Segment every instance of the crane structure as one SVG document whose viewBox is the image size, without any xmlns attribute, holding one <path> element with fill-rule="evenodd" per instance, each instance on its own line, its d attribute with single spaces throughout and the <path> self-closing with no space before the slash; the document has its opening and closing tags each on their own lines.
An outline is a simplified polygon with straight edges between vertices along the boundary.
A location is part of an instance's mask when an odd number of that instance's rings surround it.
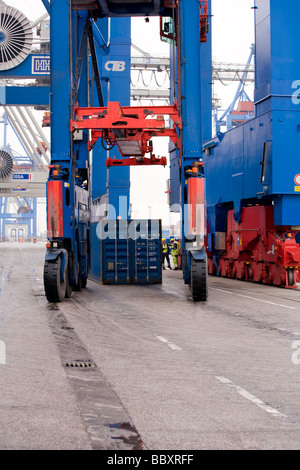
<svg viewBox="0 0 300 470">
<path fill-rule="evenodd" d="M 227 73 L 232 76 L 232 81 L 239 80 L 239 84 L 236 93 L 232 102 L 222 114 L 221 117 L 215 116 L 216 133 L 220 132 L 222 126 L 226 126 L 229 131 L 234 125 L 238 125 L 245 121 L 254 117 L 254 104 L 248 95 L 245 89 L 246 82 L 251 81 L 251 74 L 253 77 L 254 71 L 252 64 L 252 60 L 254 56 L 254 45 L 251 45 L 251 51 L 248 59 L 241 76 L 239 74 L 241 71 L 233 65 L 227 69 Z M 216 75 L 220 78 L 219 71 Z M 233 109 L 237 106 L 237 110 Z"/>
<path fill-rule="evenodd" d="M 255 117 L 238 126 L 226 133 L 219 132 L 215 138 L 204 144 L 204 159 L 207 188 L 208 234 L 207 238 L 208 266 L 209 273 L 237 279 L 296 289 L 299 280 L 300 250 L 298 242 L 300 226 L 300 171 L 298 151 L 300 141 L 299 110 L 299 85 L 300 67 L 297 59 L 298 49 L 295 40 L 298 31 L 297 18 L 300 11 L 300 3 L 293 1 L 293 15 L 290 10 L 284 9 L 280 0 L 256 0 L 254 9 L 256 37 L 255 50 Z"/>
<path fill-rule="evenodd" d="M 48 13 L 44 14 L 35 21 L 30 22 L 23 13 L 2 1 L 0 5 L 0 31 L 1 35 L 0 50 L 0 104 L 3 110 L 1 121 L 3 125 L 3 146 L 0 152 L 0 222 L 2 239 L 30 239 L 37 236 L 37 197 L 46 198 L 46 183 L 48 175 L 50 144 L 30 108 L 39 107 L 43 104 L 49 105 L 49 93 L 44 83 L 50 77 L 49 63 L 45 55 L 47 48 L 47 36 L 40 30 L 46 30 L 49 24 L 46 20 Z M 20 155 L 8 142 L 8 128 L 12 131 L 22 150 Z M 33 32 L 37 25 L 44 40 L 40 50 L 34 50 L 36 46 L 36 40 Z M 23 79 L 34 79 L 34 83 L 24 83 Z M 22 78 L 22 83 L 17 82 Z"/>
<path fill-rule="evenodd" d="M 108 198 L 110 208 L 114 208 L 113 215 L 107 214 L 109 218 L 121 218 L 118 202 L 129 194 L 129 166 L 167 165 L 166 158 L 153 156 L 152 137 L 169 137 L 177 155 L 178 163 L 177 185 L 181 187 L 182 201 L 182 248 L 184 281 L 189 284 L 194 300 L 207 300 L 207 263 L 204 240 L 205 232 L 205 185 L 202 162 L 202 124 L 201 77 L 203 73 L 201 66 L 201 49 L 205 47 L 209 37 L 208 22 L 210 1 L 188 0 L 115 1 L 103 0 L 95 1 L 50 1 L 51 31 L 51 136 L 52 148 L 50 170 L 47 186 L 48 233 L 49 243 L 45 261 L 44 278 L 46 297 L 52 303 L 70 296 L 73 289 L 78 290 L 86 285 L 90 269 L 95 272 L 94 259 L 98 251 L 96 232 L 97 220 L 94 215 L 97 204 L 104 197 Z M 171 106 L 130 107 L 128 101 L 130 97 L 130 50 L 130 35 L 120 38 L 128 29 L 128 20 L 135 16 L 161 16 L 162 35 L 168 38 L 176 50 L 178 67 L 172 81 L 177 83 Z M 130 204 L 125 202 L 122 218 L 128 218 Z M 206 69 L 205 81 L 210 82 L 211 62 Z M 108 189 L 106 193 L 99 187 L 99 180 L 105 181 Z M 119 149 L 119 157 L 111 157 L 109 152 Z M 207 96 L 208 111 L 211 115 L 211 98 Z M 111 41 L 107 40 L 107 30 L 111 30 Z"/>
<path fill-rule="evenodd" d="M 212 140 L 212 69 L 210 19 L 211 0 L 157 0 L 141 1 L 89 0 L 42 1 L 51 18 L 50 55 L 29 55 L 31 36 L 27 23 L 21 15 L 17 28 L 21 28 L 22 46 L 15 54 L 7 43 L 10 55 L 2 55 L 2 75 L 11 81 L 1 105 L 24 104 L 24 93 L 13 82 L 14 78 L 32 77 L 33 69 L 39 76 L 39 82 L 27 94 L 34 105 L 45 105 L 49 88 L 45 86 L 51 63 L 50 85 L 51 155 L 47 185 L 48 246 L 45 261 L 44 278 L 46 297 L 51 302 L 60 301 L 86 286 L 88 276 L 99 276 L 100 244 L 98 227 L 100 218 L 118 219 L 130 218 L 130 166 L 167 165 L 166 158 L 153 155 L 153 137 L 168 137 L 170 141 L 170 201 L 180 208 L 182 222 L 181 239 L 183 279 L 190 287 L 194 300 L 207 300 L 207 273 L 294 289 L 300 280 L 299 213 L 300 171 L 296 156 L 299 140 L 299 68 L 295 40 L 297 15 L 290 16 L 279 0 L 254 0 L 256 42 L 243 74 L 237 97 L 243 97 L 243 86 L 249 75 L 253 53 L 255 57 L 255 96 L 254 111 L 243 106 L 234 118 L 235 127 L 226 133 L 220 132 Z M 131 43 L 130 18 L 135 16 L 147 17 L 158 16 L 161 20 L 161 37 L 170 43 L 170 106 L 130 106 L 130 87 Z M 277 31 L 289 31 L 283 42 Z M 11 36 L 4 30 L 2 46 Z M 98 212 L 103 203 L 106 209 L 101 217 Z M 12 17 L 18 15 L 11 9 Z"/>
<path fill-rule="evenodd" d="M 0 152 L 0 235 L 3 241 L 10 239 L 17 241 L 24 240 L 30 240 L 37 236 L 37 200 L 35 196 L 37 190 L 37 186 L 28 188 L 27 175 L 34 174 L 36 169 L 29 155 L 20 155 L 12 149 L 8 142 L 7 133 L 7 129 L 10 124 L 10 120 L 5 112 L 0 121 L 3 126 L 3 146 Z M 45 178 L 42 185 L 42 181 L 38 184 L 40 191 L 45 185 Z"/>
</svg>

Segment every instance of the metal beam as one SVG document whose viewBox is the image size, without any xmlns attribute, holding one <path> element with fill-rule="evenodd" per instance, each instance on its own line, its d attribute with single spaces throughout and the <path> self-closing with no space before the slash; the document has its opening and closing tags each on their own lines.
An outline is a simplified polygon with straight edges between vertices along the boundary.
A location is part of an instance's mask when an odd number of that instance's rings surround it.
<svg viewBox="0 0 300 470">
<path fill-rule="evenodd" d="M 104 105 L 104 101 L 101 83 L 100 75 L 97 57 L 95 47 L 94 37 L 93 33 L 93 29 L 91 24 L 89 24 L 88 36 L 89 42 L 93 68 L 96 86 L 99 104 L 102 108 Z"/>
<path fill-rule="evenodd" d="M 42 2 L 44 6 L 47 11 L 48 15 L 50 15 L 50 1 L 48 0 L 42 0 Z"/>
<path fill-rule="evenodd" d="M 20 115 L 28 129 L 32 137 L 40 151 L 44 158 L 45 158 L 46 164 L 49 164 L 50 162 L 49 158 L 43 147 L 40 142 L 35 133 L 30 123 L 23 112 L 19 107 L 18 110 L 18 111 Z"/>
<path fill-rule="evenodd" d="M 39 125 L 30 109 L 27 107 L 26 106 L 25 110 L 35 127 L 42 140 L 46 146 L 50 153 L 51 151 L 51 145 L 45 134 L 42 129 L 40 125 Z M 50 162 L 49 160 L 48 158 L 48 162 Z"/>
<path fill-rule="evenodd" d="M 37 166 L 41 166 L 44 171 L 47 171 L 47 168 L 45 164 L 40 158 L 38 154 L 31 144 L 30 143 L 30 139 L 23 125 L 20 120 L 20 119 L 16 113 L 14 107 L 9 110 L 10 109 L 5 107 L 5 111 L 7 112 L 8 116 L 10 116 L 9 112 L 10 110 L 13 117 L 13 120 L 17 123 L 18 127 L 17 131 L 19 136 L 23 136 L 23 140 L 26 144 L 26 148 L 27 148 L 29 152 L 28 152 L 32 160 L 36 162 Z"/>
<path fill-rule="evenodd" d="M 38 198 L 45 198 L 46 196 L 46 184 L 44 184 L 38 189 L 26 189 L 26 191 L 22 191 L 7 189 L 3 189 L 3 191 L 0 187 L 0 197 L 6 198 L 15 197 L 19 198 L 20 197 L 24 197 L 25 193 L 27 197 Z"/>
<path fill-rule="evenodd" d="M 20 120 L 16 113 L 14 108 L 10 108 L 4 107 L 5 111 L 7 114 L 10 122 L 14 131 L 22 143 L 23 146 L 26 150 L 31 159 L 37 166 L 37 167 L 43 163 L 39 161 L 35 153 L 29 144 L 28 136 L 26 133 L 25 129 L 24 129 Z M 46 170 L 46 167 L 43 169 Z"/>
<path fill-rule="evenodd" d="M 32 22 L 31 23 L 30 25 L 32 29 L 35 27 L 45 19 L 49 17 L 50 11 L 46 13 L 45 13 L 36 20 Z M 47 2 L 48 4 L 50 3 L 48 2 Z M 50 9 L 50 6 L 49 7 Z"/>
<path fill-rule="evenodd" d="M 236 64 L 217 62 L 213 62 L 213 81 L 225 81 L 223 82 L 241 81 L 244 76 L 244 81 L 251 83 L 255 81 L 255 69 L 254 64 Z M 170 72 L 170 57 L 157 57 L 147 53 L 133 44 L 132 47 L 139 51 L 144 56 L 140 57 L 134 55 L 131 60 L 131 66 L 132 70 L 145 71 L 149 70 Z M 247 72 L 246 78 L 245 76 L 245 72 Z"/>
<path fill-rule="evenodd" d="M 110 11 L 107 3 L 107 0 L 99 0 L 99 3 L 102 10 L 105 16 L 109 16 L 110 15 Z"/>
<path fill-rule="evenodd" d="M 31 54 L 20 64 L 16 67 L 8 70 L 4 70 L 0 72 L 0 79 L 35 79 L 43 77 L 50 77 L 49 62 L 50 58 L 49 54 L 41 54 L 40 52 L 36 54 Z M 35 60 L 40 61 L 45 61 L 44 65 L 47 65 L 41 70 L 36 70 L 33 76 L 33 66 Z"/>
<path fill-rule="evenodd" d="M 131 98 L 134 99 L 159 99 L 170 100 L 170 90 L 169 88 L 163 89 L 155 89 L 151 90 L 151 89 L 142 88 L 138 89 L 132 88 L 131 91 Z"/>
<path fill-rule="evenodd" d="M 50 93 L 50 88 L 46 86 L 7 86 L 3 87 L 0 87 L 1 91 L 0 105 L 13 106 L 42 106 L 49 107 Z"/>
</svg>

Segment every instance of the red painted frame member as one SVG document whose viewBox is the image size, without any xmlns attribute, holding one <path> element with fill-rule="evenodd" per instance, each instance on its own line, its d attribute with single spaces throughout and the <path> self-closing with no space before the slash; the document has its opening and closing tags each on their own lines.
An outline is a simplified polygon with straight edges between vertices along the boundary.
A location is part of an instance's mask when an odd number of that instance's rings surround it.
<svg viewBox="0 0 300 470">
<path fill-rule="evenodd" d="M 57 180 L 47 181 L 47 192 L 48 214 L 48 238 L 63 238 L 64 233 L 63 228 L 63 182 Z"/>
<path fill-rule="evenodd" d="M 87 129 L 91 130 L 91 139 L 88 143 L 88 150 L 91 150 L 99 139 L 106 144 L 108 151 L 117 145 L 123 160 L 107 158 L 107 166 L 128 165 L 166 165 L 167 161 L 165 157 L 157 158 L 152 153 L 152 144 L 151 139 L 154 137 L 170 137 L 178 149 L 180 149 L 180 140 L 178 136 L 178 132 L 182 127 L 181 121 L 176 105 L 159 107 L 154 106 L 146 107 L 123 107 L 117 102 L 109 102 L 107 107 L 94 108 L 88 107 L 85 108 L 75 107 L 75 118 L 71 122 L 71 132 L 78 130 Z M 165 115 L 173 120 L 173 126 L 166 129 Z M 150 158 L 145 158 L 146 153 L 150 153 Z"/>
<path fill-rule="evenodd" d="M 200 235 L 204 237 L 205 233 L 205 229 L 204 225 L 205 217 L 204 215 L 205 211 L 205 179 L 197 177 L 190 177 L 188 180 L 188 190 L 189 226 L 189 235 Z M 193 169 L 192 172 L 197 174 L 197 169 Z"/>
</svg>

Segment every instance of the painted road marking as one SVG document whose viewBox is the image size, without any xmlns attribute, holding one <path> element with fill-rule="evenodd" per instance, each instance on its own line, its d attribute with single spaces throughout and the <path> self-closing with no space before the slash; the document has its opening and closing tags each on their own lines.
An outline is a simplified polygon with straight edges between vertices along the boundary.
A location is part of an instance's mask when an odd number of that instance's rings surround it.
<svg viewBox="0 0 300 470">
<path fill-rule="evenodd" d="M 300 336 L 300 333 L 298 332 L 292 332 L 284 328 L 278 328 L 279 331 L 285 332 L 295 336 Z"/>
<path fill-rule="evenodd" d="M 289 306 L 282 304 L 276 303 L 269 301 L 250 296 L 245 295 L 236 293 L 231 291 L 215 288 L 209 288 L 209 289 L 233 295 L 245 298 L 252 300 L 254 300 L 268 304 L 281 307 L 290 309 L 294 310 L 298 310 L 297 309 L 296 307 Z"/>
<path fill-rule="evenodd" d="M 277 410 L 268 405 L 261 400 L 245 390 L 237 385 L 236 385 L 228 379 L 224 377 L 220 376 L 216 376 L 215 378 L 222 383 L 232 388 L 239 394 L 254 404 L 268 413 L 276 417 L 284 418 L 288 417 Z"/>
<path fill-rule="evenodd" d="M 7 279 L 9 272 L 9 270 L 7 269 L 5 269 L 1 278 L 2 283 L 3 282 Z"/>
<path fill-rule="evenodd" d="M 5 365 L 6 363 L 6 346 L 5 342 L 0 340 L 0 365 Z"/>
<path fill-rule="evenodd" d="M 156 338 L 160 340 L 162 342 L 167 344 L 170 348 L 174 350 L 178 350 L 182 351 L 182 348 L 181 348 L 164 337 L 160 335 L 156 335 Z"/>
</svg>

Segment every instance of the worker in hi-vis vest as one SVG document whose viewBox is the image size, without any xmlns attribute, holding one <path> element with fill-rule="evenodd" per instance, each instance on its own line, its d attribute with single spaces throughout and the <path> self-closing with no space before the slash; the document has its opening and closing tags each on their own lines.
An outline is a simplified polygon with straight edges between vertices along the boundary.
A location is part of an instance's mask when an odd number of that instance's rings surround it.
<svg viewBox="0 0 300 470">
<path fill-rule="evenodd" d="M 163 260 L 162 264 L 163 266 L 163 270 L 165 270 L 165 261 L 167 261 L 168 268 L 171 269 L 171 267 L 169 255 L 169 247 L 167 243 L 165 238 L 163 238 L 162 241 L 162 248 Z"/>
<path fill-rule="evenodd" d="M 175 270 L 178 270 L 178 262 L 179 248 L 179 244 L 173 237 L 171 240 L 171 254 L 173 261 L 173 265 Z"/>
</svg>

